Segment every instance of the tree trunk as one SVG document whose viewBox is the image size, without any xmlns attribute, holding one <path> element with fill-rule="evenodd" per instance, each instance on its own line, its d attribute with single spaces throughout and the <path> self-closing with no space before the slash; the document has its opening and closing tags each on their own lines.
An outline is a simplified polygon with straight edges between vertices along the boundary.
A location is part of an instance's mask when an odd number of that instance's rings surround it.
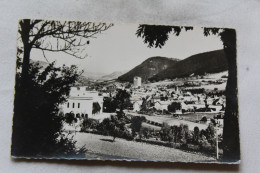
<svg viewBox="0 0 260 173">
<path fill-rule="evenodd" d="M 238 95 L 237 86 L 237 72 L 236 49 L 236 34 L 235 30 L 231 29 L 226 29 L 221 36 L 224 44 L 224 51 L 225 51 L 228 62 L 229 72 L 226 89 L 226 106 L 224 118 L 223 141 L 223 161 L 236 161 L 240 160 L 240 152 L 239 129 L 238 106 L 238 102 L 237 93 Z"/>
<path fill-rule="evenodd" d="M 23 55 L 22 72 L 22 85 L 27 81 L 29 69 L 30 58 L 30 54 L 32 47 L 29 42 L 29 35 L 31 28 L 30 21 L 29 19 L 25 19 L 25 20 L 20 21 L 21 32 L 21 36 L 23 44 Z"/>
<path fill-rule="evenodd" d="M 29 63 L 31 47 L 29 44 L 30 22 L 30 20 L 25 19 L 27 20 L 22 20 L 19 22 L 20 28 L 19 33 L 20 31 L 22 41 L 23 43 L 23 50 L 22 77 L 19 81 L 17 77 L 16 79 L 16 83 L 15 90 L 16 91 L 14 101 L 14 110 L 13 123 L 12 144 L 12 151 L 11 151 L 13 155 L 21 155 L 21 154 L 26 152 L 27 138 L 29 136 L 28 133 L 32 134 L 31 133 L 29 128 L 31 124 L 28 124 L 28 120 L 29 118 L 26 113 L 26 108 L 28 108 L 27 101 L 28 98 L 27 95 L 29 92 L 27 88 L 28 82 Z"/>
<path fill-rule="evenodd" d="M 23 82 L 26 82 L 28 78 L 29 67 L 30 59 L 30 54 L 31 48 L 27 45 L 25 45 L 24 48 L 23 62 L 22 65 L 22 78 Z"/>
</svg>

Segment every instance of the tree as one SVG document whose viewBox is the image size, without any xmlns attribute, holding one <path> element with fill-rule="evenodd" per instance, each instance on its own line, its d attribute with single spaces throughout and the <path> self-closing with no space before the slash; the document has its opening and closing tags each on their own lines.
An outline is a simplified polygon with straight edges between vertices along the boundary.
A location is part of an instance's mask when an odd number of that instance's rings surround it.
<svg viewBox="0 0 260 173">
<path fill-rule="evenodd" d="M 125 123 L 126 125 L 125 117 L 121 115 L 119 115 L 120 113 L 120 111 L 117 115 L 113 115 L 109 118 L 106 118 L 100 123 L 99 128 L 99 132 L 100 130 L 103 134 L 113 136 L 113 142 L 115 141 L 116 137 L 121 137 L 124 133 L 126 130 Z"/>
<path fill-rule="evenodd" d="M 95 114 L 100 112 L 101 108 L 101 107 L 98 102 L 94 102 L 93 105 L 92 114 Z"/>
<path fill-rule="evenodd" d="M 170 143 L 169 133 L 170 135 L 171 128 L 167 123 L 163 123 L 162 126 L 161 130 L 160 131 L 160 135 L 162 140 L 165 141 L 169 141 Z"/>
<path fill-rule="evenodd" d="M 194 143 L 198 144 L 200 132 L 199 128 L 196 126 L 195 125 L 194 130 L 193 139 Z"/>
<path fill-rule="evenodd" d="M 148 108 L 147 107 L 147 98 L 142 98 L 142 102 L 141 109 L 139 109 L 143 112 L 147 112 Z"/>
<path fill-rule="evenodd" d="M 19 21 L 18 31 L 17 68 L 14 107 L 13 129 L 12 144 L 12 155 L 19 156 L 26 156 L 31 157 L 53 155 L 57 154 L 60 155 L 76 154 L 74 142 L 65 137 L 62 131 L 62 124 L 64 117 L 58 115 L 59 105 L 65 102 L 71 88 L 79 78 L 79 73 L 76 66 L 56 68 L 53 63 L 44 69 L 37 64 L 30 62 L 30 54 L 32 49 L 37 49 L 42 51 L 44 57 L 48 61 L 45 55 L 45 51 L 56 52 L 62 52 L 77 58 L 84 58 L 86 55 L 84 50 L 89 43 L 89 38 L 93 37 L 97 34 L 110 28 L 112 24 L 85 22 L 79 22 L 63 21 L 65 22 L 23 19 Z"/>
<path fill-rule="evenodd" d="M 41 157 L 63 155 L 74 155 L 77 151 L 73 142 L 72 139 L 68 139 L 62 132 L 63 123 L 64 117 L 58 115 L 59 109 L 59 105 L 65 102 L 71 87 L 79 77 L 79 72 L 75 66 L 68 67 L 64 66 L 60 68 L 54 67 L 54 63 L 52 63 L 44 69 L 36 63 L 29 63 L 28 78 L 26 85 L 26 93 L 22 85 L 22 74 L 18 70 L 16 77 L 14 108 L 13 126 L 12 145 L 12 155 L 19 157 Z M 18 63 L 16 68 L 20 69 L 21 65 Z"/>
<path fill-rule="evenodd" d="M 132 135 L 135 136 L 137 132 L 138 133 L 139 133 L 141 129 L 142 125 L 142 124 L 146 119 L 145 117 L 141 116 L 134 116 L 134 118 L 133 116 L 131 120 L 131 124 L 130 126 L 132 130 Z"/>
<path fill-rule="evenodd" d="M 26 80 L 28 75 L 29 66 L 30 60 L 30 54 L 32 49 L 38 49 L 42 51 L 44 58 L 45 56 L 45 51 L 58 52 L 62 52 L 77 58 L 85 58 L 86 54 L 84 56 L 84 50 L 89 43 L 89 38 L 93 37 L 97 34 L 110 28 L 113 24 L 100 23 L 86 22 L 64 21 L 36 20 L 25 19 L 21 20 L 20 19 L 18 33 L 19 31 L 19 37 L 18 37 L 22 44 L 19 50 L 22 50 L 21 54 L 23 54 L 22 73 L 22 79 Z"/>
<path fill-rule="evenodd" d="M 69 124 L 69 125 L 73 125 L 72 124 L 77 122 L 77 118 L 76 118 L 74 113 L 70 112 L 70 113 L 65 114 L 65 122 Z"/>
<path fill-rule="evenodd" d="M 224 49 L 228 63 L 228 68 L 229 74 L 226 89 L 226 107 L 224 119 L 223 140 L 223 161 L 235 161 L 240 160 L 240 148 L 239 135 L 238 112 L 237 85 L 237 77 L 236 54 L 236 32 L 234 29 L 224 28 L 208 28 L 204 27 L 204 35 L 207 36 L 211 34 L 220 36 L 221 41 L 222 39 Z M 167 26 L 144 25 L 140 25 L 137 30 L 136 35 L 144 39 L 144 43 L 148 44 L 148 47 L 160 47 L 164 46 L 169 37 L 169 34 L 172 33 L 177 36 L 184 30 L 186 31 L 194 29 L 191 27 Z"/>
<path fill-rule="evenodd" d="M 130 97 L 131 95 L 125 90 L 118 90 L 117 95 L 116 93 L 115 99 L 117 103 L 117 107 L 119 108 L 121 113 L 122 113 L 125 108 L 129 107 L 131 103 L 130 101 Z"/>
<path fill-rule="evenodd" d="M 71 113 L 67 113 L 65 116 L 65 122 L 69 124 L 69 125 L 73 125 L 74 124 L 75 131 L 74 131 L 76 135 L 76 124 L 78 121 L 77 117 L 76 116 L 73 112 L 69 112 Z"/>
<path fill-rule="evenodd" d="M 117 105 L 117 104 L 114 98 L 109 98 L 111 97 L 107 98 L 104 98 L 104 104 L 103 102 L 104 112 L 110 112 L 108 113 L 115 112 L 116 111 Z"/>
<path fill-rule="evenodd" d="M 181 103 L 177 102 L 173 102 L 169 105 L 168 106 L 168 111 L 171 112 L 176 112 L 176 110 L 181 110 Z"/>
</svg>

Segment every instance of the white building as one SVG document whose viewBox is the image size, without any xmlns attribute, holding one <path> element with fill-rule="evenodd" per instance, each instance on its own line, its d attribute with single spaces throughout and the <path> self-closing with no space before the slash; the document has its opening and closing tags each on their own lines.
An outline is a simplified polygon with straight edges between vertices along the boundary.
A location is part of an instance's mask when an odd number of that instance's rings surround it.
<svg viewBox="0 0 260 173">
<path fill-rule="evenodd" d="M 134 86 L 135 87 L 141 87 L 141 77 L 135 76 L 133 80 Z"/>
<path fill-rule="evenodd" d="M 76 115 L 78 114 L 81 116 L 87 117 L 89 118 L 93 118 L 95 115 L 92 114 L 93 106 L 93 104 L 99 104 L 100 108 L 101 108 L 99 113 L 102 113 L 103 111 L 103 96 L 98 94 L 98 93 L 99 92 L 91 90 L 93 91 L 88 90 L 88 87 L 84 86 L 80 86 L 82 87 L 71 87 L 70 93 L 66 103 L 65 102 L 62 106 L 61 104 L 61 112 L 65 113 L 64 114 L 72 112 Z"/>
<path fill-rule="evenodd" d="M 169 101 L 159 101 L 155 102 L 154 108 L 155 106 L 156 110 L 168 110 L 168 106 L 172 103 Z"/>
<path fill-rule="evenodd" d="M 136 100 L 133 104 L 133 111 L 137 112 L 141 110 L 141 106 L 143 101 L 141 100 L 137 101 Z"/>
</svg>

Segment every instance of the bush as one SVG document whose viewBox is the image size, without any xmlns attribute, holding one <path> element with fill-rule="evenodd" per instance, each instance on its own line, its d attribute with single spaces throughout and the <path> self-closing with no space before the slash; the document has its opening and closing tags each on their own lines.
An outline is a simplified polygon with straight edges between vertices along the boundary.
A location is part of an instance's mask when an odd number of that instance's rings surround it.
<svg viewBox="0 0 260 173">
<path fill-rule="evenodd" d="M 212 146 L 209 142 L 205 141 L 200 141 L 199 145 L 201 150 L 207 152 L 215 152 L 215 146 Z"/>
<path fill-rule="evenodd" d="M 147 139 L 151 137 L 151 134 L 153 131 L 146 127 L 141 127 L 139 134 L 141 140 L 143 137 Z"/>
<path fill-rule="evenodd" d="M 77 123 L 77 119 L 74 113 L 70 112 L 71 113 L 66 113 L 65 116 L 65 122 L 69 124 L 70 125 L 74 124 L 72 123 Z"/>
<path fill-rule="evenodd" d="M 200 121 L 206 122 L 207 121 L 207 117 L 203 116 Z"/>
<path fill-rule="evenodd" d="M 99 125 L 99 121 L 95 119 L 86 118 L 86 120 L 85 118 L 81 125 L 81 131 L 85 132 L 89 129 L 97 130 L 95 129 L 97 129 Z"/>
<path fill-rule="evenodd" d="M 129 140 L 133 140 L 133 137 L 131 133 L 127 130 L 126 130 L 124 131 L 123 131 L 122 135 L 119 137 Z"/>
<path fill-rule="evenodd" d="M 187 146 L 186 146 L 188 150 L 197 151 L 201 150 L 200 149 L 200 146 L 199 145 L 187 144 Z"/>
</svg>

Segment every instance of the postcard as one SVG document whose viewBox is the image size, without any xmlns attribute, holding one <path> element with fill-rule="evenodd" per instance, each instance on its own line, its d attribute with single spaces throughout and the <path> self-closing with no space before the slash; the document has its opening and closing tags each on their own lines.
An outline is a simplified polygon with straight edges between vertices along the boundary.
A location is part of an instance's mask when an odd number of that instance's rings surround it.
<svg viewBox="0 0 260 173">
<path fill-rule="evenodd" d="M 236 30 L 230 28 L 166 25 L 157 25 L 91 22 L 21 19 L 18 25 L 17 48 L 17 58 L 11 154 L 12 158 L 49 159 L 117 160 L 140 161 L 216 163 L 222 164 L 229 163 L 240 164 L 239 115 L 238 108 L 237 83 Z"/>
</svg>

